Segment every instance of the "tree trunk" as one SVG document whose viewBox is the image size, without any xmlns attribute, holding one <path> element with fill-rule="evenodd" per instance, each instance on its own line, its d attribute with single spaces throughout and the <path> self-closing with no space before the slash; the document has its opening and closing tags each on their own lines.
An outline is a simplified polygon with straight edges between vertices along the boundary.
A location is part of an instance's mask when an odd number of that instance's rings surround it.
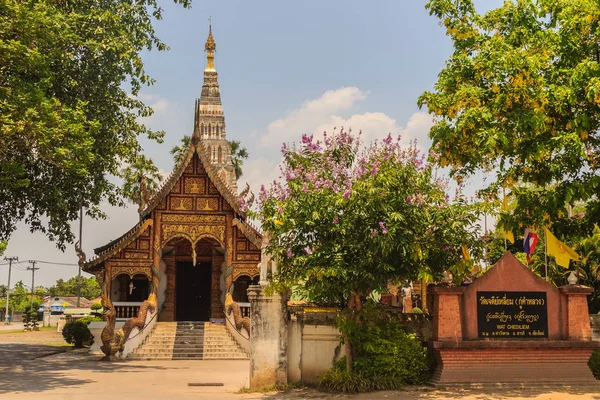
<svg viewBox="0 0 600 400">
<path fill-rule="evenodd" d="M 346 357 L 346 372 L 351 373 L 353 370 L 353 350 L 352 345 L 347 334 L 344 334 L 343 337 L 344 337 L 344 341 Z"/>
<path fill-rule="evenodd" d="M 352 292 L 348 301 L 349 316 L 348 319 L 357 325 L 360 321 L 360 317 L 357 313 L 362 309 L 362 304 L 360 294 Z M 354 347 L 350 340 L 349 336 L 345 333 L 343 334 L 345 347 L 346 357 L 346 371 L 349 373 L 353 371 Z"/>
</svg>

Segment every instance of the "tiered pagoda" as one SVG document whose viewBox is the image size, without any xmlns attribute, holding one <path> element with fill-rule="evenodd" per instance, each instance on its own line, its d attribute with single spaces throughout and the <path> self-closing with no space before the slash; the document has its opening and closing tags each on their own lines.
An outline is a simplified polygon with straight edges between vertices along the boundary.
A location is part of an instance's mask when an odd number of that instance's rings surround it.
<svg viewBox="0 0 600 400">
<path fill-rule="evenodd" d="M 149 310 L 157 310 L 159 321 L 205 321 L 223 318 L 226 293 L 231 293 L 237 302 L 247 301 L 246 292 L 248 284 L 258 281 L 260 256 L 260 233 L 245 220 L 245 213 L 239 208 L 235 171 L 226 134 L 226 128 L 214 58 L 216 45 L 210 28 L 205 47 L 207 58 L 201 95 L 195 105 L 195 122 L 192 137 L 186 152 L 162 186 L 139 210 L 140 222 L 119 238 L 95 250 L 96 256 L 84 264 L 84 270 L 95 274 L 103 286 L 103 304 L 108 312 L 108 325 L 101 336 L 105 344 L 115 340 L 114 319 L 131 320 L 125 328 L 124 341 L 132 327 L 140 326 Z"/>
</svg>

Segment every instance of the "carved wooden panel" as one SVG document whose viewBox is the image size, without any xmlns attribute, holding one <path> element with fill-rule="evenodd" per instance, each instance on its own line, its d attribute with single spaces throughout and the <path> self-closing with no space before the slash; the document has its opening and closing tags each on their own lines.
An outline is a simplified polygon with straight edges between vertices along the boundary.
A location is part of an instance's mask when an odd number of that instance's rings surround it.
<svg viewBox="0 0 600 400">
<path fill-rule="evenodd" d="M 235 257 L 236 261 L 256 261 L 256 262 L 260 261 L 260 254 L 248 253 L 237 253 Z"/>
<path fill-rule="evenodd" d="M 197 198 L 196 201 L 197 202 L 196 209 L 198 211 L 219 211 L 219 199 L 218 197 L 214 197 L 212 198 Z"/>
<path fill-rule="evenodd" d="M 174 185 L 171 191 L 171 193 L 175 193 L 177 194 L 181 193 L 181 178 L 177 180 L 177 181 Z"/>
<path fill-rule="evenodd" d="M 209 194 L 219 194 L 218 190 L 214 184 L 209 180 L 209 191 L 208 189 Z"/>
<path fill-rule="evenodd" d="M 166 210 L 167 206 L 167 200 L 165 197 L 164 199 L 160 201 L 160 202 L 156 208 L 158 210 Z"/>
<path fill-rule="evenodd" d="M 225 225 L 226 221 L 226 217 L 222 215 L 218 215 L 184 214 L 162 214 L 161 219 L 163 223 L 182 223 L 197 224 L 220 225 Z"/>
<path fill-rule="evenodd" d="M 196 169 L 196 173 L 198 174 L 205 175 L 206 173 L 202 165 L 202 163 L 198 162 L 197 161 Z M 198 161 L 196 155 L 194 158 Z"/>
<path fill-rule="evenodd" d="M 174 211 L 191 211 L 192 209 L 193 201 L 192 203 L 192 198 L 186 197 L 171 197 L 170 200 L 170 209 Z"/>
<path fill-rule="evenodd" d="M 184 192 L 187 194 L 194 194 L 201 195 L 206 193 L 205 180 L 204 178 L 188 177 L 185 179 L 185 183 Z"/>
<path fill-rule="evenodd" d="M 150 245 L 150 242 L 147 240 L 139 240 L 138 247 L 140 249 L 146 250 L 149 249 Z"/>
<path fill-rule="evenodd" d="M 240 240 L 236 241 L 237 250 L 240 251 L 246 251 L 247 249 L 247 241 L 238 241 Z"/>
<path fill-rule="evenodd" d="M 209 225 L 167 224 L 162 226 L 163 235 L 162 233 L 163 242 L 166 242 L 172 238 L 179 236 L 183 236 L 189 238 L 194 243 L 206 236 L 215 238 L 221 243 L 225 243 L 225 226 Z"/>
<path fill-rule="evenodd" d="M 149 257 L 148 253 L 146 252 L 140 253 L 142 252 L 131 252 L 127 251 L 126 253 L 125 251 L 125 259 L 148 259 Z"/>
<path fill-rule="evenodd" d="M 124 274 L 129 275 L 132 279 L 136 275 L 140 274 L 146 276 L 150 281 L 152 277 L 151 267 L 144 267 L 136 266 L 132 267 L 120 266 L 113 266 L 111 269 L 111 279 L 113 279 L 119 275 Z"/>
</svg>

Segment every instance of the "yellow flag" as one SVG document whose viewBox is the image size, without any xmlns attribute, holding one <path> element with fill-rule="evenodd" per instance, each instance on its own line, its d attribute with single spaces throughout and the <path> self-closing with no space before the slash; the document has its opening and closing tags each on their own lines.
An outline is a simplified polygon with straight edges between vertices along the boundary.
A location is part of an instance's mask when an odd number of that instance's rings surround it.
<svg viewBox="0 0 600 400">
<path fill-rule="evenodd" d="M 507 231 L 502 228 L 503 235 L 506 240 L 507 240 L 512 244 L 514 244 L 515 239 L 514 238 L 514 233 L 513 235 L 512 231 Z"/>
<path fill-rule="evenodd" d="M 508 240 L 512 245 L 515 241 L 513 232 L 505 230 L 502 226 L 502 230 L 503 236 L 506 240 Z M 502 211 L 508 212 L 509 210 L 509 204 L 508 197 L 504 195 L 502 207 Z"/>
<path fill-rule="evenodd" d="M 562 242 L 557 239 L 547 228 L 545 228 L 546 244 L 546 253 L 549 255 L 554 256 L 558 265 L 568 268 L 571 259 L 575 260 L 579 260 L 580 256 L 573 250 Z"/>
<path fill-rule="evenodd" d="M 465 260 L 471 260 L 471 255 L 470 257 L 469 251 L 467 247 L 468 246 L 463 245 L 462 247 L 462 251 L 463 257 Z"/>
</svg>

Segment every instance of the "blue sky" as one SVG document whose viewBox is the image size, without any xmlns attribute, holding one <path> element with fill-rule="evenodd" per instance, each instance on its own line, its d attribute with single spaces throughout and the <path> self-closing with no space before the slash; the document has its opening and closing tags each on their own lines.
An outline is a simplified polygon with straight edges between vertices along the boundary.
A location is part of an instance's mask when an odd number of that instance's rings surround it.
<svg viewBox="0 0 600 400">
<path fill-rule="evenodd" d="M 155 108 L 156 114 L 145 121 L 151 128 L 166 130 L 165 142 L 161 145 L 144 141 L 145 150 L 166 174 L 172 169 L 172 161 L 167 151 L 184 135 L 192 132 L 194 99 L 200 96 L 205 62 L 204 46 L 208 29 L 208 17 L 212 17 L 213 32 L 217 47 L 216 62 L 229 139 L 241 140 L 251 155 L 245 165 L 243 181 L 248 181 L 254 187 L 276 177 L 281 142 L 297 140 L 302 133 L 319 132 L 342 126 L 363 131 L 367 140 L 385 136 L 389 132 L 416 139 L 424 150 L 429 144 L 427 133 L 431 123 L 430 117 L 418 109 L 416 102 L 421 93 L 432 88 L 445 61 L 452 51 L 451 43 L 435 18 L 429 16 L 422 0 L 307 0 L 294 2 L 270 0 L 195 1 L 190 10 L 168 2 L 162 2 L 164 19 L 156 24 L 156 32 L 171 49 L 167 52 L 152 52 L 145 54 L 147 72 L 157 80 L 154 86 L 143 90 L 141 97 Z M 10 241 L 5 256 L 18 256 L 21 260 L 36 259 L 76 264 L 77 259 L 71 246 L 63 254 L 40 233 L 30 234 L 26 225 L 21 225 Z M 84 249 L 90 258 L 94 249 L 121 235 L 137 221 L 135 207 L 120 209 L 105 207 L 110 219 L 103 221 L 84 220 Z M 77 267 L 37 264 L 41 269 L 36 272 L 36 285 L 52 285 L 57 278 L 65 279 L 77 274 Z M 29 286 L 32 274 L 17 269 L 12 276 L 12 284 L 21 278 Z M 498 0 L 478 0 L 479 11 L 503 4 Z M 3 264 L 0 268 L 0 283 L 6 283 L 8 267 Z"/>
</svg>

